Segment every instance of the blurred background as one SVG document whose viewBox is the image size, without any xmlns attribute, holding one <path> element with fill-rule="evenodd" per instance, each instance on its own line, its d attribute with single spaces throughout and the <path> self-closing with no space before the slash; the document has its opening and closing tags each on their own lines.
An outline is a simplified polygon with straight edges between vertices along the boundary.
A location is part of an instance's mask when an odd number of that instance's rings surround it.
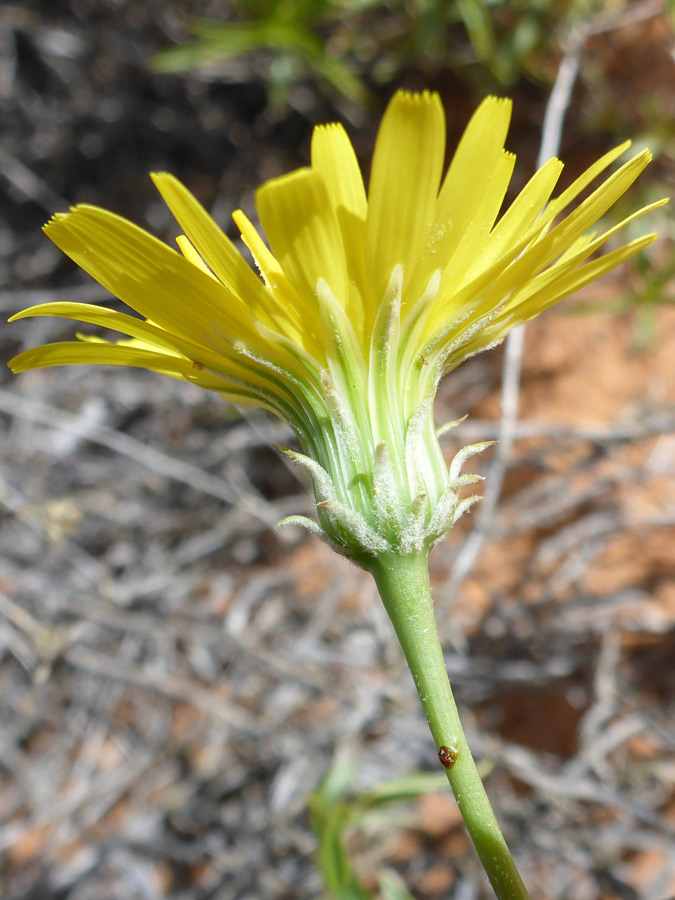
<svg viewBox="0 0 675 900">
<path fill-rule="evenodd" d="M 141 371 L 73 368 L 0 376 L 0 892 L 4 900 L 274 900 L 399 898 L 472 900 L 490 897 L 449 792 L 438 785 L 438 764 L 409 674 L 370 579 L 306 534 L 273 530 L 290 513 L 311 513 L 310 494 L 267 443 L 292 441 L 285 427 L 263 415 L 243 413 L 204 391 Z M 672 214 L 666 206 L 637 227 L 662 233 L 649 252 L 528 326 L 522 355 L 511 354 L 505 410 L 501 404 L 503 349 L 474 358 L 445 380 L 437 402 L 437 420 L 470 417 L 447 437 L 448 456 L 470 441 L 502 437 L 502 451 L 481 460 L 489 499 L 434 549 L 432 567 L 439 625 L 460 709 L 501 822 L 534 897 L 555 900 L 665 900 L 675 895 L 673 694 L 675 647 L 675 300 Z M 563 120 L 550 95 L 570 99 L 560 143 L 564 185 L 611 146 L 627 138 L 652 149 L 656 160 L 614 211 L 612 221 L 672 191 L 675 178 L 675 43 L 672 9 L 656 0 L 388 0 L 48 0 L 0 6 L 0 310 L 4 318 L 30 304 L 59 299 L 116 304 L 41 235 L 43 221 L 76 201 L 108 206 L 171 242 L 177 231 L 147 174 L 165 168 L 183 180 L 234 238 L 230 214 L 238 206 L 254 217 L 253 190 L 261 181 L 307 163 L 313 124 L 344 121 L 366 170 L 376 128 L 387 100 L 397 87 L 439 90 L 447 112 L 451 149 L 480 98 L 491 92 L 514 97 L 514 120 L 507 146 L 518 154 L 514 191 L 533 173 L 547 109 Z M 23 348 L 73 335 L 73 323 L 38 319 L 1 327 L 0 352 L 4 361 Z"/>
</svg>

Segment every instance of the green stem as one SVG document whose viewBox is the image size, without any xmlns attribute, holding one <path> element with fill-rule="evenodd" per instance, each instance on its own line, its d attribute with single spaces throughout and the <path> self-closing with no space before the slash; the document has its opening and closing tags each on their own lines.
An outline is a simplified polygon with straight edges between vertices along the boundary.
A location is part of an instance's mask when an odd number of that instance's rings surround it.
<svg viewBox="0 0 675 900">
<path fill-rule="evenodd" d="M 437 750 L 447 748 L 456 761 L 446 768 L 447 776 L 469 833 L 498 900 L 528 900 L 529 896 L 503 837 L 466 740 L 452 693 L 438 635 L 433 607 L 426 554 L 399 555 L 393 553 L 381 555 L 370 568 L 403 650 L 417 688 Z"/>
</svg>

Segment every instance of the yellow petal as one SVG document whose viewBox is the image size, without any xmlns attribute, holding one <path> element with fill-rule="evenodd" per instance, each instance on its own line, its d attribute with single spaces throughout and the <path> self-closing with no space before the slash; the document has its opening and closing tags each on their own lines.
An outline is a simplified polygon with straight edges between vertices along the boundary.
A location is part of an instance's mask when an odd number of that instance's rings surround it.
<svg viewBox="0 0 675 900">
<path fill-rule="evenodd" d="M 451 293 L 452 288 L 462 283 L 468 271 L 474 263 L 483 266 L 490 231 L 499 212 L 510 181 L 515 163 L 515 156 L 503 150 L 501 156 L 491 176 L 486 179 L 487 190 L 483 192 L 482 198 L 473 217 L 467 226 L 461 239 L 453 252 L 449 263 L 445 267 L 442 275 L 441 294 Z M 437 261 L 442 265 L 446 262 L 442 255 Z"/>
<path fill-rule="evenodd" d="M 471 298 L 478 298 L 478 303 L 473 307 L 472 316 L 478 318 L 497 306 L 514 291 L 518 290 L 572 246 L 616 201 L 629 187 L 648 163 L 651 157 L 650 151 L 644 151 L 626 164 L 611 176 L 558 225 L 537 240 L 533 240 L 539 230 L 545 229 L 551 203 L 546 211 L 524 235 L 514 240 L 502 257 L 497 256 L 495 260 L 486 259 L 486 267 L 477 269 L 450 299 L 443 295 L 439 301 L 439 309 L 446 307 L 447 303 L 458 309 Z M 435 316 L 432 323 L 438 327 L 438 320 Z"/>
<path fill-rule="evenodd" d="M 276 293 L 283 292 L 289 299 L 293 294 L 292 289 L 279 263 L 266 245 L 255 227 L 242 210 L 238 209 L 232 213 L 232 217 L 240 232 L 243 241 L 250 252 L 257 267 L 267 287 Z"/>
<path fill-rule="evenodd" d="M 332 203 L 336 210 L 343 209 L 356 219 L 365 220 L 367 212 L 367 200 L 362 176 L 353 147 L 342 125 L 335 123 L 315 127 L 312 134 L 311 151 L 312 168 L 319 172 L 322 176 Z"/>
<path fill-rule="evenodd" d="M 45 345 L 27 350 L 14 357 L 8 364 L 13 373 L 20 373 L 28 370 L 66 365 L 105 365 L 138 367 L 190 382 L 208 390 L 217 391 L 230 400 L 248 405 L 261 406 L 288 418 L 293 412 L 280 394 L 275 394 L 261 378 L 257 384 L 247 376 L 248 380 L 240 383 L 236 376 L 231 380 L 204 369 L 200 363 L 172 353 L 165 353 L 152 349 L 141 340 L 135 338 L 117 343 L 111 343 L 98 338 L 87 337 L 75 342 L 63 342 Z"/>
<path fill-rule="evenodd" d="M 498 295 L 505 296 L 535 276 L 562 254 L 619 199 L 650 161 L 652 154 L 644 150 L 613 174 L 559 224 L 525 250 L 519 258 L 499 275 L 492 286 L 487 302 L 493 302 Z M 533 229 L 541 228 L 546 219 L 544 215 L 534 224 Z"/>
<path fill-rule="evenodd" d="M 629 243 L 583 266 L 575 268 L 544 286 L 541 290 L 530 296 L 522 303 L 512 302 L 502 308 L 499 313 L 482 327 L 448 359 L 445 371 L 449 371 L 461 363 L 464 359 L 498 343 L 515 327 L 533 318 L 556 303 L 612 270 L 642 250 L 657 238 L 658 234 L 648 234 Z"/>
<path fill-rule="evenodd" d="M 64 342 L 49 344 L 24 351 L 10 360 L 9 367 L 16 373 L 32 369 L 64 365 L 85 364 L 130 366 L 143 368 L 180 378 L 193 371 L 191 362 L 175 355 L 131 346 L 123 346 L 99 340 L 92 341 Z"/>
<path fill-rule="evenodd" d="M 89 206 L 77 206 L 70 214 L 56 215 L 44 229 L 48 236 L 72 259 L 101 284 L 142 315 L 168 331 L 172 331 L 205 346 L 216 347 L 221 334 L 242 338 L 257 336 L 248 310 L 241 301 L 228 290 L 176 252 L 132 223 L 108 211 Z"/>
<path fill-rule="evenodd" d="M 522 302 L 518 302 L 517 295 L 508 308 L 513 308 L 520 321 L 525 321 L 537 315 L 560 300 L 599 278 L 639 252 L 656 240 L 658 233 L 652 233 L 634 240 L 623 246 L 618 248 L 583 266 L 575 268 L 544 285 Z"/>
<path fill-rule="evenodd" d="M 183 336 L 168 332 L 151 323 L 102 306 L 72 302 L 56 302 L 37 305 L 14 315 L 9 321 L 38 316 L 49 316 L 93 324 L 130 336 L 135 342 L 133 346 L 142 346 L 149 350 L 175 355 L 194 366 L 207 367 L 225 377 L 244 381 L 249 380 L 253 386 L 262 387 L 260 381 L 241 363 L 246 361 L 227 343 L 221 342 L 217 353 L 189 340 Z M 131 346 L 131 341 L 118 342 L 113 346 Z M 106 346 L 110 346 L 110 342 L 105 341 Z"/>
<path fill-rule="evenodd" d="M 497 166 L 502 156 L 511 116 L 512 102 L 508 99 L 489 96 L 480 104 L 466 128 L 455 152 L 438 197 L 433 238 L 433 245 L 440 265 L 445 266 L 458 245 L 480 206 L 486 193 L 490 191 L 490 177 Z"/>
<path fill-rule="evenodd" d="M 176 352 L 176 346 L 172 339 L 172 335 L 141 319 L 101 306 L 77 302 L 55 302 L 41 304 L 25 309 L 11 317 L 9 321 L 38 316 L 49 316 L 94 324 L 140 339 L 170 352 Z"/>
<path fill-rule="evenodd" d="M 650 150 L 645 150 L 630 160 L 611 176 L 574 210 L 541 241 L 547 246 L 546 264 L 556 257 L 598 220 L 626 191 L 653 158 Z"/>
<path fill-rule="evenodd" d="M 320 278 L 324 279 L 337 299 L 344 305 L 347 288 L 347 277 L 340 229 L 321 174 L 310 169 L 301 169 L 288 175 L 267 182 L 256 192 L 256 202 L 261 223 L 271 248 L 289 281 L 304 305 L 302 312 L 310 325 L 318 328 L 318 304 L 316 300 L 317 284 Z"/>
<path fill-rule="evenodd" d="M 543 221 L 551 221 L 558 215 L 600 174 L 604 171 L 631 146 L 631 141 L 627 141 L 605 154 L 580 175 L 561 195 L 553 200 L 547 209 Z"/>
<path fill-rule="evenodd" d="M 353 147 L 344 129 L 340 124 L 335 123 L 316 127 L 313 131 L 311 149 L 312 168 L 322 176 L 340 228 L 349 280 L 346 301 L 346 312 L 357 335 L 362 336 L 364 324 L 363 299 L 367 289 L 365 278 L 365 234 L 367 210 L 367 201 L 363 180 Z"/>
<path fill-rule="evenodd" d="M 274 303 L 274 310 L 283 310 L 283 318 L 271 314 L 269 323 L 264 316 L 260 318 L 261 323 L 278 334 L 283 335 L 313 354 L 320 345 L 318 336 L 312 328 L 311 318 L 308 317 L 304 302 L 290 284 L 279 263 L 267 247 L 252 223 L 241 210 L 235 210 L 231 216 L 240 231 L 243 242 L 249 250 L 270 294 L 270 301 Z"/>
<path fill-rule="evenodd" d="M 469 225 L 443 276 L 441 295 L 448 302 L 439 301 L 439 305 L 448 313 L 457 307 L 457 301 L 452 295 L 452 285 L 462 285 L 465 279 L 479 278 L 482 273 L 500 263 L 505 270 L 515 247 L 523 235 L 527 235 L 544 208 L 562 172 L 563 164 L 553 157 L 537 171 L 503 215 L 498 223 L 488 236 L 481 227 L 481 215 L 476 216 Z"/>
<path fill-rule="evenodd" d="M 292 307 L 279 303 L 275 295 L 267 290 L 233 244 L 193 195 L 173 176 L 167 173 L 153 173 L 151 177 L 163 198 L 195 248 L 221 282 L 251 308 L 257 318 L 269 327 L 291 337 L 297 337 L 297 328 L 291 317 Z"/>
<path fill-rule="evenodd" d="M 176 237 L 176 242 L 183 256 L 190 262 L 212 277 L 215 277 L 195 248 L 185 235 L 180 235 Z"/>
<path fill-rule="evenodd" d="M 615 234 L 640 217 L 666 204 L 669 200 L 665 199 L 650 204 L 640 209 L 597 237 L 593 235 L 587 235 L 579 239 L 552 265 L 531 280 L 509 300 L 508 307 L 515 307 L 521 304 L 530 297 L 542 291 L 561 279 L 566 273 L 576 267 L 590 256 Z"/>
<path fill-rule="evenodd" d="M 534 224 L 547 204 L 563 170 L 563 163 L 555 158 L 551 158 L 537 171 L 503 215 L 491 233 L 484 259 L 488 263 L 499 256 L 503 247 L 513 245 L 520 235 L 527 233 Z"/>
<path fill-rule="evenodd" d="M 151 173 L 152 179 L 160 194 L 194 247 L 217 277 L 231 291 L 254 307 L 263 306 L 268 302 L 264 289 L 259 280 L 233 244 L 203 207 L 179 180 L 167 172 Z"/>
<path fill-rule="evenodd" d="M 424 253 L 434 219 L 445 150 L 445 117 L 438 95 L 425 92 L 421 94 L 397 92 L 388 106 L 378 132 L 373 158 L 369 189 L 366 243 L 366 263 L 368 267 L 371 292 L 367 321 L 371 326 L 376 308 L 382 301 L 394 267 L 400 263 L 404 270 L 404 303 L 411 303 L 418 298 L 406 296 L 406 287 L 412 276 L 417 263 Z"/>
</svg>

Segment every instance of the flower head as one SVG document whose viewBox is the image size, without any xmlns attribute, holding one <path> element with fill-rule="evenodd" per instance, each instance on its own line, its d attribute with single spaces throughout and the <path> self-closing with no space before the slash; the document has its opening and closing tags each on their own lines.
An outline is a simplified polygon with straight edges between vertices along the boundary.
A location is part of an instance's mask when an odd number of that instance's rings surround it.
<svg viewBox="0 0 675 900">
<path fill-rule="evenodd" d="M 143 318 L 83 303 L 47 303 L 27 309 L 13 318 L 48 314 L 111 328 L 127 336 L 115 343 L 91 337 L 29 349 L 9 362 L 13 371 L 78 363 L 138 366 L 194 383 L 244 405 L 264 407 L 290 422 L 299 439 L 303 454 L 287 451 L 312 472 L 320 524 L 309 524 L 342 552 L 364 565 L 378 553 L 428 551 L 475 498 L 460 502 L 457 491 L 476 477 L 459 475 L 462 463 L 485 444 L 464 449 L 448 468 L 438 442 L 431 406 L 441 377 L 466 358 L 501 341 L 509 331 L 626 260 L 656 239 L 651 233 L 595 259 L 594 252 L 619 229 L 661 203 L 651 204 L 601 235 L 587 233 L 650 162 L 648 150 L 634 156 L 569 212 L 570 204 L 629 147 L 628 142 L 607 153 L 557 197 L 551 198 L 563 166 L 556 158 L 544 164 L 500 217 L 516 157 L 503 149 L 512 108 L 509 100 L 488 97 L 475 112 L 443 177 L 446 130 L 443 109 L 437 94 L 397 92 L 388 106 L 377 137 L 367 193 L 347 132 L 337 123 L 314 129 L 310 166 L 265 183 L 255 195 L 267 245 L 241 210 L 233 216 L 261 274 L 257 275 L 196 199 L 171 174 L 155 173 L 152 179 L 184 232 L 176 252 L 124 218 L 86 204 L 53 217 L 44 231 L 68 256 Z"/>
</svg>

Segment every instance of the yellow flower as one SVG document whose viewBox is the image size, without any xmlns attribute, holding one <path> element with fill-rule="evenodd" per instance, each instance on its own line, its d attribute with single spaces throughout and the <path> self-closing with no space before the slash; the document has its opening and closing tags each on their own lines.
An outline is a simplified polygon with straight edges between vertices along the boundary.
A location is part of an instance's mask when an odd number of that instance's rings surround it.
<svg viewBox="0 0 675 900">
<path fill-rule="evenodd" d="M 509 331 L 639 252 L 657 237 L 651 233 L 595 259 L 594 252 L 615 232 L 661 203 L 650 204 L 600 236 L 587 233 L 650 162 L 648 150 L 633 157 L 568 213 L 570 204 L 629 147 L 629 142 L 606 154 L 554 199 L 550 199 L 564 166 L 556 159 L 548 160 L 500 217 L 516 157 L 503 148 L 512 108 L 509 100 L 488 97 L 471 118 L 444 178 L 446 120 L 437 94 L 397 92 L 388 107 L 377 136 L 367 194 L 350 140 L 338 123 L 314 129 L 310 166 L 266 183 L 256 192 L 257 209 L 270 249 L 241 210 L 233 216 L 262 275 L 260 279 L 209 215 L 179 181 L 167 173 L 153 174 L 154 182 L 186 235 L 177 239 L 182 255 L 114 213 L 84 205 L 53 217 L 44 231 L 67 255 L 143 318 L 82 303 L 49 303 L 27 309 L 13 318 L 43 315 L 71 318 L 112 329 L 128 337 L 116 343 L 88 338 L 29 349 L 11 360 L 12 371 L 78 363 L 137 366 L 190 381 L 244 405 L 264 407 L 287 420 L 297 433 L 304 455 L 292 454 L 313 473 L 321 526 L 309 525 L 363 565 L 377 553 L 429 550 L 471 502 L 458 502 L 457 489 L 475 478 L 458 474 L 463 461 L 485 445 L 466 448 L 447 469 L 436 435 L 431 406 L 441 377 L 470 356 L 499 342 Z"/>
</svg>

